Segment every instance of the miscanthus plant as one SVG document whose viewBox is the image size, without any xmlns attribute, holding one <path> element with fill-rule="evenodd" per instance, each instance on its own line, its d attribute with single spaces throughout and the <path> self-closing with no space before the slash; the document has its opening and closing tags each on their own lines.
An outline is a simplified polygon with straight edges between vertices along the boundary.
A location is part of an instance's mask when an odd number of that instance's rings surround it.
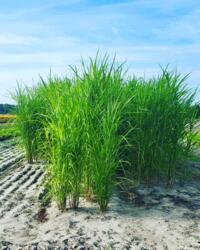
<svg viewBox="0 0 200 250">
<path fill-rule="evenodd" d="M 47 138 L 47 142 L 50 150 L 49 160 L 50 158 L 50 168 L 51 180 L 53 192 L 58 202 L 60 208 L 63 210 L 66 205 L 66 199 L 69 198 L 70 207 L 77 208 L 79 203 L 79 199 L 81 192 L 81 186 L 83 167 L 83 149 L 84 137 L 81 110 L 81 105 L 79 97 L 79 91 L 74 87 L 66 85 L 59 90 L 56 88 L 54 92 L 54 97 L 50 99 L 51 105 L 50 115 L 47 118 L 46 128 L 45 130 Z"/>
<path fill-rule="evenodd" d="M 109 59 L 106 55 L 101 61 L 98 57 L 94 60 L 91 60 L 88 68 L 83 63 L 83 78 L 79 77 L 79 81 L 81 82 L 83 89 L 85 102 L 86 102 L 84 118 L 86 118 L 85 123 L 85 129 L 86 137 L 85 144 L 85 169 L 84 173 L 86 189 L 93 193 L 102 211 L 106 210 L 110 199 L 115 181 L 114 177 L 120 162 L 117 157 L 120 145 L 123 138 L 118 132 L 118 130 L 122 116 L 122 111 L 127 102 L 123 103 L 122 101 L 123 91 L 123 83 L 122 66 L 116 64 L 114 59 L 110 65 L 109 63 Z"/>
<path fill-rule="evenodd" d="M 128 163 L 125 169 L 129 175 L 139 183 L 143 181 L 151 182 L 153 180 L 158 180 L 162 178 L 166 180 L 171 184 L 173 182 L 178 165 L 180 165 L 180 160 L 184 158 L 191 149 L 191 141 L 188 135 L 190 134 L 195 123 L 195 115 L 196 111 L 193 106 L 194 98 L 194 93 L 190 93 L 184 84 L 185 78 L 175 72 L 170 72 L 165 69 L 159 77 L 150 79 L 148 82 L 143 79 L 138 80 L 132 79 L 126 86 L 127 90 L 130 95 L 134 92 L 134 97 L 127 108 L 124 114 L 124 122 L 121 126 L 121 133 L 129 131 L 127 139 L 127 147 L 122 147 L 122 158 Z"/>
<path fill-rule="evenodd" d="M 38 154 L 38 141 L 39 143 L 38 137 L 38 133 L 42 124 L 39 122 L 40 114 L 42 111 L 43 104 L 41 103 L 43 102 L 41 98 L 37 95 L 37 90 L 38 89 L 25 87 L 25 88 L 18 86 L 18 87 L 13 95 L 13 99 L 15 100 L 17 104 L 15 110 L 16 116 L 15 125 L 17 130 L 20 135 L 21 142 L 25 150 L 26 156 L 27 159 L 29 163 L 33 163 L 33 160 L 37 158 Z"/>
<path fill-rule="evenodd" d="M 184 83 L 186 79 L 175 72 L 170 72 L 165 68 L 160 76 L 148 80 L 132 78 L 127 78 L 123 72 L 123 65 L 119 65 L 115 60 L 110 61 L 108 56 L 101 58 L 97 55 L 95 59 L 90 59 L 88 63 L 83 62 L 80 70 L 72 68 L 73 73 L 71 79 L 50 76 L 45 82 L 43 78 L 36 88 L 18 88 L 14 96 L 17 103 L 16 112 L 17 116 L 16 125 L 20 133 L 22 142 L 26 151 L 28 161 L 31 162 L 35 159 L 42 158 L 47 162 L 46 172 L 48 186 L 60 209 L 64 210 L 67 205 L 73 208 L 77 208 L 81 196 L 98 202 L 101 211 L 106 211 L 114 187 L 118 179 L 116 175 L 131 183 L 149 182 L 162 180 L 172 184 L 178 172 L 185 171 L 180 163 L 190 151 L 192 144 L 192 131 L 195 121 L 196 110 L 193 106 L 194 94 L 189 91 Z"/>
</svg>

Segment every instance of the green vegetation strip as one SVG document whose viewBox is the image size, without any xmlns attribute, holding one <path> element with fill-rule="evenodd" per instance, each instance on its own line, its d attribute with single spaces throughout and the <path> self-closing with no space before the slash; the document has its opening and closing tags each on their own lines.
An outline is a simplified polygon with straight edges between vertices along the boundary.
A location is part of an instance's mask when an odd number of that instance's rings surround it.
<svg viewBox="0 0 200 250">
<path fill-rule="evenodd" d="M 17 136 L 19 134 L 15 127 L 13 123 L 8 123 L 8 122 L 6 123 L 0 123 L 0 141 L 6 140 Z"/>
</svg>

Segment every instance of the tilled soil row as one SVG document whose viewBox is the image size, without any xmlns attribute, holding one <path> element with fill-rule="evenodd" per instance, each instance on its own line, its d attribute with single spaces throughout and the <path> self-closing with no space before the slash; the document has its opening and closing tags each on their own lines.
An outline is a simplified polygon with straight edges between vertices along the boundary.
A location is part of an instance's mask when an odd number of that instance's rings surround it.
<svg viewBox="0 0 200 250">
<path fill-rule="evenodd" d="M 23 159 L 24 155 L 13 143 L 12 140 L 7 140 L 9 141 L 1 142 L 0 143 L 0 181 L 4 176 L 6 171 L 10 169 L 11 168 L 16 167 L 21 160 Z"/>
<path fill-rule="evenodd" d="M 26 165 L 28 166 L 18 168 L 14 174 L 14 175 L 2 185 L 0 187 L 0 218 L 4 216 L 8 212 L 17 205 L 18 202 L 20 198 L 20 201 L 25 195 L 27 191 L 28 193 L 29 188 L 33 188 L 32 186 L 36 185 L 38 179 L 42 176 L 43 172 L 39 166 L 34 166 Z"/>
<path fill-rule="evenodd" d="M 24 231 L 23 227 L 27 225 L 25 220 L 18 224 L 18 218 L 22 212 L 28 213 L 29 208 L 33 207 L 36 190 L 37 191 L 43 175 L 43 168 L 42 164 L 26 164 L 24 158 L 24 154 L 14 145 L 12 141 L 5 141 L 0 143 L 0 249 L 2 248 L 9 249 L 8 245 L 6 242 L 7 237 L 12 237 L 12 233 L 17 229 L 19 233 Z M 14 248 L 15 250 L 15 243 Z"/>
</svg>

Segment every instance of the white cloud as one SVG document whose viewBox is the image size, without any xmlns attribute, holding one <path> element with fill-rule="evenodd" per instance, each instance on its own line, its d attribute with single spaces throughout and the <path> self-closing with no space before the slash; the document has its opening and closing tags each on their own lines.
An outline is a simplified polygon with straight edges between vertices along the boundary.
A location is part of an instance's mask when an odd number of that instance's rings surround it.
<svg viewBox="0 0 200 250">
<path fill-rule="evenodd" d="M 70 46 L 74 45 L 77 41 L 77 39 L 73 38 L 70 36 L 29 36 L 15 35 L 9 34 L 5 35 L 1 34 L 0 37 L 0 46 L 17 45 L 31 45 L 39 48 L 40 45 L 49 46 L 49 45 L 64 46 Z"/>
<path fill-rule="evenodd" d="M 24 36 L 14 35 L 8 34 L 10 35 L 0 35 L 0 46 L 3 45 L 23 45 L 38 44 L 40 43 L 40 39 L 38 37 L 28 36 Z"/>
<path fill-rule="evenodd" d="M 170 42 L 172 42 L 175 40 L 177 40 L 181 42 L 182 38 L 184 40 L 188 40 L 192 42 L 196 42 L 199 43 L 200 37 L 200 6 L 199 8 L 183 16 L 177 16 L 176 18 L 172 18 L 172 20 L 169 20 L 169 22 L 164 29 L 156 30 L 156 34 L 162 38 L 169 39 L 169 40 L 174 39 Z"/>
</svg>

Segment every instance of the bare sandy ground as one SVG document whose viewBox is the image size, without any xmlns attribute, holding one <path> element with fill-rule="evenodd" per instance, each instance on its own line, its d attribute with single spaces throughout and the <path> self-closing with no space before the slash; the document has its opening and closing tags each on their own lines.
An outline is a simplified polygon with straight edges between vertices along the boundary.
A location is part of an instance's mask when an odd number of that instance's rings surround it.
<svg viewBox="0 0 200 250">
<path fill-rule="evenodd" d="M 42 187 L 40 186 L 43 176 L 43 166 L 38 164 L 28 165 L 21 161 L 22 157 L 21 153 L 14 147 L 5 144 L 0 144 L 0 249 L 80 249 L 106 249 L 167 250 L 181 250 L 200 249 L 200 184 L 199 179 L 187 183 L 183 186 L 176 184 L 173 189 L 167 189 L 160 186 L 148 188 L 141 186 L 137 189 L 131 201 L 127 201 L 121 197 L 117 191 L 114 192 L 113 197 L 109 206 L 109 211 L 104 214 L 100 213 L 96 204 L 81 200 L 80 208 L 77 211 L 71 210 L 61 213 L 54 202 L 48 207 L 42 208 L 38 198 L 41 193 Z"/>
</svg>

